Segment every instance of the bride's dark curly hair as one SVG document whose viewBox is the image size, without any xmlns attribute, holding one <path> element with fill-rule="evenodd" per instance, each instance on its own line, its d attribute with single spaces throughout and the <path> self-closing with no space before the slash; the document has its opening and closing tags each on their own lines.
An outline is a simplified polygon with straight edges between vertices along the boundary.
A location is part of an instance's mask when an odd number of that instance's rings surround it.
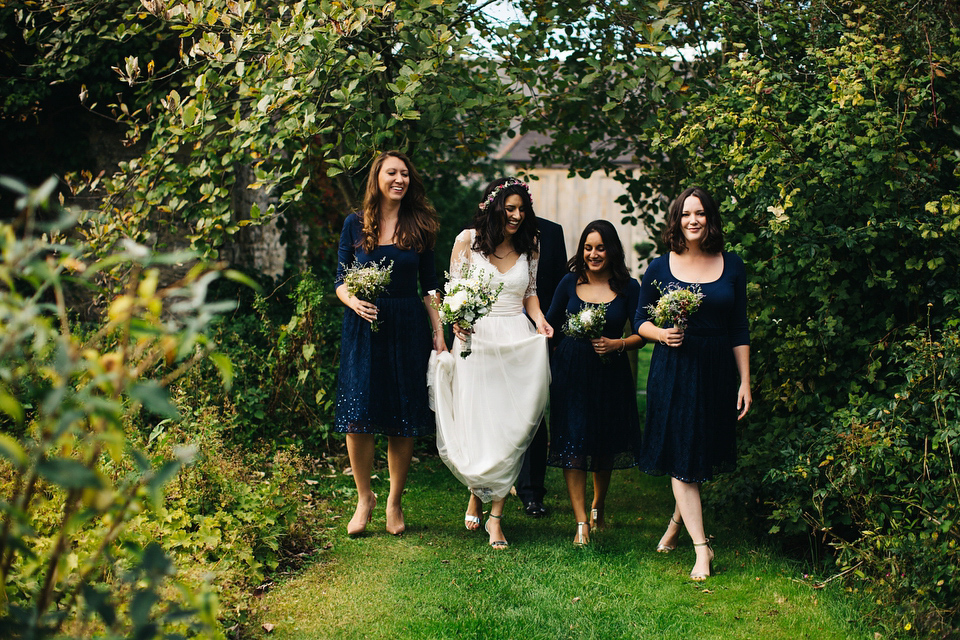
<svg viewBox="0 0 960 640">
<path fill-rule="evenodd" d="M 513 194 L 521 197 L 524 216 L 520 226 L 512 238 L 513 249 L 529 257 L 538 251 L 539 233 L 536 222 L 536 217 L 529 191 L 524 183 L 512 176 L 493 181 L 487 187 L 470 226 L 475 230 L 475 240 L 472 248 L 486 256 L 492 255 L 505 237 L 506 214 L 505 207 L 506 199 Z M 492 199 L 489 197 L 496 192 Z"/>
</svg>

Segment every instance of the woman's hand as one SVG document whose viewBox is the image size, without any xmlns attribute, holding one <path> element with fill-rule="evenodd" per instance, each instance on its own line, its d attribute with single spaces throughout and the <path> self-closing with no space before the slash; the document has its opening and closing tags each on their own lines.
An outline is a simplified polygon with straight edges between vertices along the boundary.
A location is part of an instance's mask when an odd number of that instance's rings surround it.
<svg viewBox="0 0 960 640">
<path fill-rule="evenodd" d="M 554 331 L 550 324 L 549 324 L 542 315 L 536 323 L 537 333 L 545 336 L 548 338 L 552 338 L 554 335 Z"/>
<path fill-rule="evenodd" d="M 435 352 L 442 353 L 448 351 L 447 346 L 445 342 L 445 338 L 442 329 L 435 329 L 433 333 L 433 349 Z"/>
<path fill-rule="evenodd" d="M 453 332 L 456 337 L 465 342 L 467 338 L 474 331 L 471 329 L 465 329 L 461 327 L 458 323 L 453 323 Z"/>
<path fill-rule="evenodd" d="M 619 338 L 615 339 L 612 339 L 602 336 L 592 340 L 592 345 L 595 351 L 598 355 L 607 355 L 605 354 L 621 351 L 625 346 L 625 341 Z"/>
<path fill-rule="evenodd" d="M 683 330 L 673 327 L 671 328 L 663 328 L 659 329 L 658 341 L 665 346 L 674 347 L 678 347 L 682 345 L 684 334 Z"/>
<path fill-rule="evenodd" d="M 738 416 L 738 420 L 743 418 L 747 413 L 752 405 L 752 395 L 748 384 L 741 383 L 738 393 L 738 397 L 737 408 L 739 412 Z"/>
<path fill-rule="evenodd" d="M 377 319 L 378 309 L 373 303 L 351 296 L 348 300 L 347 304 L 357 315 L 371 323 Z"/>
</svg>

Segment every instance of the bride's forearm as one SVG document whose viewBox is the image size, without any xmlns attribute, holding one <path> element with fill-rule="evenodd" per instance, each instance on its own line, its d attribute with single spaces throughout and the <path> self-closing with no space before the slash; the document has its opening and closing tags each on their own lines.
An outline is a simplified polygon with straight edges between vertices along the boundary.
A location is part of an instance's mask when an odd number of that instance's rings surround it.
<svg viewBox="0 0 960 640">
<path fill-rule="evenodd" d="M 537 324 L 544 319 L 544 315 L 541 309 L 538 296 L 534 295 L 528 297 L 523 300 L 523 305 L 528 316 Z"/>
</svg>

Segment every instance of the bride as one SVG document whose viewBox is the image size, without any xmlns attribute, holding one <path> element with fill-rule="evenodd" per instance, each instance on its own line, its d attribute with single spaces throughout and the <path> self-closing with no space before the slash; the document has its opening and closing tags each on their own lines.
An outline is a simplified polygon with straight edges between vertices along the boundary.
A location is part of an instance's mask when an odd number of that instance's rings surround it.
<svg viewBox="0 0 960 640">
<path fill-rule="evenodd" d="M 504 285 L 490 313 L 475 323 L 472 332 L 472 353 L 466 358 L 459 357 L 460 347 L 469 332 L 454 324 L 454 333 L 459 340 L 455 353 L 435 353 L 436 365 L 431 381 L 436 411 L 438 453 L 455 476 L 469 488 L 471 493 L 465 516 L 466 529 L 479 530 L 484 502 L 493 501 L 485 527 L 491 546 L 498 550 L 508 546 L 500 526 L 505 500 L 518 475 L 523 456 L 537 428 L 546 405 L 550 378 L 546 339 L 554 334 L 544 317 L 535 291 L 538 260 L 538 232 L 528 185 L 514 178 L 502 178 L 488 185 L 471 225 L 457 236 L 451 257 L 450 276 L 460 275 L 464 264 L 492 275 L 492 286 Z"/>
</svg>

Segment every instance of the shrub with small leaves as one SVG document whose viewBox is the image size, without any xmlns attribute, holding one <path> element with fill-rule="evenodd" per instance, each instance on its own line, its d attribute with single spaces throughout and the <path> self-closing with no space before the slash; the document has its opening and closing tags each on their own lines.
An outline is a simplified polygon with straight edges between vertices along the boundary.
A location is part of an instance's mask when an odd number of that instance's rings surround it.
<svg viewBox="0 0 960 640">
<path fill-rule="evenodd" d="M 118 635 L 146 638 L 187 631 L 216 636 L 216 601 L 188 592 L 176 598 L 165 586 L 176 573 L 170 557 L 155 541 L 119 545 L 130 518 L 162 505 L 162 488 L 196 453 L 192 447 L 176 447 L 169 458 L 149 458 L 125 431 L 134 417 L 147 414 L 170 419 L 177 415 L 165 388 L 193 365 L 211 356 L 212 346 L 204 332 L 211 319 L 229 307 L 206 300 L 207 285 L 222 272 L 198 263 L 180 280 L 163 286 L 159 280 L 159 266 L 192 258 L 187 255 L 163 255 L 131 242 L 99 263 L 83 263 L 82 248 L 69 243 L 64 232 L 71 222 L 66 218 L 45 228 L 34 227 L 35 212 L 45 207 L 57 181 L 52 180 L 36 191 L 5 177 L 1 184 L 18 192 L 24 225 L 19 229 L 0 224 L 0 315 L 5 330 L 0 340 L 0 456 L 3 466 L 0 508 L 0 583 L 5 595 L 0 604 L 0 624 L 24 637 Z M 94 332 L 74 333 L 65 298 L 70 287 L 96 287 L 97 274 L 108 269 L 125 271 L 126 287 L 111 299 L 102 323 Z M 226 360 L 215 358 L 227 373 Z M 38 399 L 28 406 L 20 398 Z"/>
</svg>

